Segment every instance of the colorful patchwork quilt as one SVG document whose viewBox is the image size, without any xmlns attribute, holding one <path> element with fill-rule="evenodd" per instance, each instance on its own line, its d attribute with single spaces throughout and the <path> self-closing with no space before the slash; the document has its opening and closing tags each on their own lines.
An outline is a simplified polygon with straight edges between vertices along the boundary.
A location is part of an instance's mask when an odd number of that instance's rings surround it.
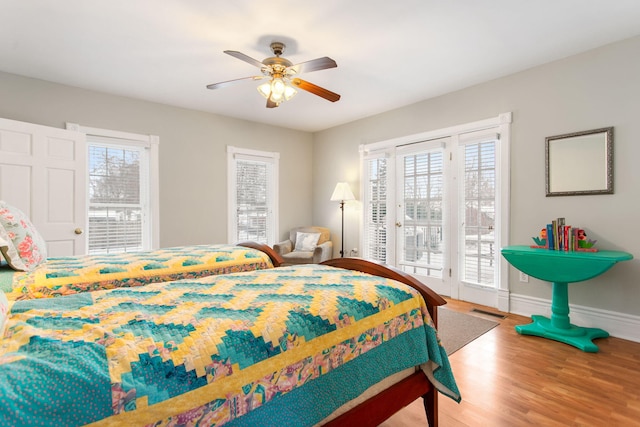
<svg viewBox="0 0 640 427">
<path fill-rule="evenodd" d="M 55 297 L 83 292 L 125 287 L 131 287 L 161 282 L 260 269 L 272 268 L 273 264 L 267 254 L 251 248 L 228 245 L 199 245 L 168 248 L 150 251 L 116 254 L 79 256 L 50 258 L 31 272 L 12 271 L 7 267 L 0 270 L 0 287 L 4 282 L 4 288 L 0 288 L 6 293 L 9 300 L 18 300 Z"/>
<path fill-rule="evenodd" d="M 25 426 L 72 426 L 89 424 L 97 426 L 259 426 L 303 426 L 316 424 L 340 406 L 384 378 L 409 367 L 420 366 L 440 391 L 459 401 L 459 393 L 444 350 L 439 341 L 421 295 L 405 284 L 363 273 L 318 265 L 302 265 L 110 290 L 76 294 L 59 298 L 13 301 L 4 336 L 0 341 L 0 425 Z"/>
</svg>

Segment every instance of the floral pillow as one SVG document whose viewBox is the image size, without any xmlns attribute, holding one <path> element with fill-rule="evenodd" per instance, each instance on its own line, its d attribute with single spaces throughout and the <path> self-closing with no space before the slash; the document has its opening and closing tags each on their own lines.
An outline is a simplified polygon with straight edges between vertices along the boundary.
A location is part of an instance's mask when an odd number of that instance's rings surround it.
<svg viewBox="0 0 640 427">
<path fill-rule="evenodd" d="M 294 251 L 304 251 L 308 252 L 313 251 L 316 247 L 321 234 L 322 233 L 311 233 L 297 232 L 296 237 L 296 241 Z"/>
<path fill-rule="evenodd" d="M 35 228 L 27 216 L 22 211 L 0 200 L 0 239 L 5 246 L 0 246 L 0 250 L 11 267 L 16 270 L 27 271 L 31 270 L 41 263 L 45 261 L 47 256 L 45 241 Z"/>
</svg>

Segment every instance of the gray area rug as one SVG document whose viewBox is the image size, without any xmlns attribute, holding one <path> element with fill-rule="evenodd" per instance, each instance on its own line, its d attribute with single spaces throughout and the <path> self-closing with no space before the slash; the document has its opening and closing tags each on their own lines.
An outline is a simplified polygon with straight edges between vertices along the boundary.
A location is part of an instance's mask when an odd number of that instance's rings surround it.
<svg viewBox="0 0 640 427">
<path fill-rule="evenodd" d="M 442 343 L 448 355 L 450 355 L 475 339 L 497 326 L 499 323 L 494 321 L 470 314 L 462 313 L 440 307 L 438 308 L 438 333 Z"/>
</svg>

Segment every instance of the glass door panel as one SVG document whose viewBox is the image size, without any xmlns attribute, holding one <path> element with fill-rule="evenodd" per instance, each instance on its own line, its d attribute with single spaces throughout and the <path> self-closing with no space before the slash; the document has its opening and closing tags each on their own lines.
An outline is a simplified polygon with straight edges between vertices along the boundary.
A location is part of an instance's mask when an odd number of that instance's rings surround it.
<svg viewBox="0 0 640 427">
<path fill-rule="evenodd" d="M 398 156 L 397 168 L 398 180 L 401 184 L 398 194 L 398 203 L 396 227 L 397 266 L 403 271 L 416 277 L 421 280 L 436 279 L 438 283 L 449 277 L 445 272 L 445 266 L 447 262 L 446 243 L 447 236 L 445 230 L 443 210 L 444 206 L 445 180 L 444 149 L 442 145 L 438 147 L 416 151 Z"/>
</svg>

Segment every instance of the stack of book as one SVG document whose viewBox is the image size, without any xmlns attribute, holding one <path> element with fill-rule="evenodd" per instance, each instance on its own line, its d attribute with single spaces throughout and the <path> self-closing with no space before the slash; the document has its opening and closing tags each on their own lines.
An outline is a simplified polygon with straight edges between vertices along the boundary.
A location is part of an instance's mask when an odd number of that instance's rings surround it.
<svg viewBox="0 0 640 427">
<path fill-rule="evenodd" d="M 598 250 L 592 246 L 597 242 L 588 238 L 584 229 L 565 224 L 565 218 L 557 218 L 541 230 L 541 234 L 539 238 L 532 238 L 537 244 L 530 246 L 536 248 L 543 248 L 551 250 L 564 251 L 582 251 L 595 252 Z"/>
</svg>

